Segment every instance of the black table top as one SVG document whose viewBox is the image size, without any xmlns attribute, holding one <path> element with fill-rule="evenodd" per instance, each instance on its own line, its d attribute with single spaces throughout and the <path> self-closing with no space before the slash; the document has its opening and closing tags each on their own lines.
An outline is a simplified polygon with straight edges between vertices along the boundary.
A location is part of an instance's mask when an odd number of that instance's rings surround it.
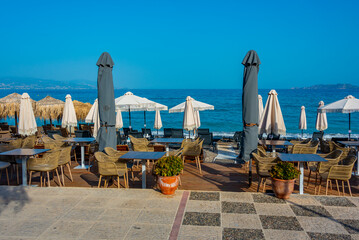
<svg viewBox="0 0 359 240">
<path fill-rule="evenodd" d="M 282 153 L 278 153 L 278 158 L 279 156 L 280 160 L 288 162 L 327 162 L 327 160 L 320 156 L 315 154 L 292 154 Z"/>
<path fill-rule="evenodd" d="M 185 139 L 181 138 L 157 138 L 151 141 L 153 143 L 183 143 L 181 142 Z"/>
<path fill-rule="evenodd" d="M 163 152 L 145 152 L 131 151 L 121 156 L 120 159 L 132 159 L 149 160 L 157 160 L 164 156 L 167 153 Z"/>
<path fill-rule="evenodd" d="M 69 142 L 80 143 L 87 142 L 91 142 L 95 141 L 95 138 L 91 137 L 87 138 L 71 138 L 63 140 L 65 142 Z"/>
<path fill-rule="evenodd" d="M 294 145 L 288 141 L 280 140 L 259 140 L 259 143 L 264 145 L 279 146 L 287 146 Z"/>
<path fill-rule="evenodd" d="M 9 151 L 0 153 L 0 155 L 11 156 L 32 156 L 49 151 L 51 149 L 14 149 Z"/>
<path fill-rule="evenodd" d="M 359 146 L 359 141 L 337 141 L 340 143 L 346 146 Z"/>
</svg>

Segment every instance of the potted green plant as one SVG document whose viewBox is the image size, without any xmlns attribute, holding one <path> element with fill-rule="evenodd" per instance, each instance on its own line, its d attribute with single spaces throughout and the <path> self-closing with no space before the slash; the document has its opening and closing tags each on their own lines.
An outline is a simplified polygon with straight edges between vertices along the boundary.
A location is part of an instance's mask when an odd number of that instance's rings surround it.
<svg viewBox="0 0 359 240">
<path fill-rule="evenodd" d="M 169 156 L 162 158 L 157 161 L 154 166 L 154 174 L 157 175 L 157 181 L 158 185 L 160 188 L 162 193 L 166 195 L 170 195 L 174 194 L 176 189 L 177 189 L 179 182 L 179 175 L 183 169 L 183 163 L 181 158 L 180 157 L 172 156 Z"/>
<path fill-rule="evenodd" d="M 300 172 L 297 168 L 295 168 L 293 164 L 288 162 L 283 162 L 281 161 L 271 168 L 270 173 L 272 180 L 272 188 L 275 194 L 275 196 L 281 199 L 288 199 L 293 191 L 294 187 L 295 179 L 299 176 Z"/>
</svg>

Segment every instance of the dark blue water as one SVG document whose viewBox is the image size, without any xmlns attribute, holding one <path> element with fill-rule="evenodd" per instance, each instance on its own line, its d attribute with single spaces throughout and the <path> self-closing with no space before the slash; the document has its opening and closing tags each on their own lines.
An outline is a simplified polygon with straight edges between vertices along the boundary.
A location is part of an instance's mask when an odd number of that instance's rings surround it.
<svg viewBox="0 0 359 240">
<path fill-rule="evenodd" d="M 200 112 L 201 123 L 203 128 L 209 128 L 216 134 L 230 134 L 237 130 L 242 130 L 241 111 L 241 90 L 182 90 L 167 90 L 145 89 L 125 90 L 115 90 L 115 96 L 118 97 L 129 91 L 136 95 L 147 98 L 156 102 L 167 105 L 170 108 L 180 103 L 185 101 L 186 96 L 190 96 L 197 100 L 214 105 L 215 111 L 204 111 Z M 302 105 L 306 107 L 307 124 L 308 128 L 305 133 L 309 135 L 315 130 L 316 111 L 319 101 L 323 100 L 325 104 L 333 102 L 343 98 L 348 95 L 359 97 L 359 90 L 302 90 L 280 89 L 277 92 L 287 130 L 287 135 L 292 136 L 300 133 L 298 128 L 300 111 Z M 73 100 L 93 103 L 97 95 L 97 90 L 27 90 L 31 98 L 38 101 L 48 95 L 65 101 L 66 94 L 71 94 Z M 327 114 L 329 128 L 324 133 L 334 135 L 346 135 L 348 131 L 348 114 L 334 113 Z M 164 127 L 182 128 L 182 123 L 183 113 L 169 113 L 162 110 L 161 115 Z M 137 130 L 144 126 L 143 112 L 132 112 L 132 127 Z M 359 113 L 352 113 L 352 133 L 359 136 Z M 154 120 L 155 116 L 155 112 L 147 112 L 147 127 L 153 127 Z M 267 99 L 268 89 L 261 89 L 259 92 L 263 98 L 264 106 Z M 3 97 L 13 92 L 12 90 L 0 90 L 0 97 Z M 128 126 L 128 113 L 122 113 L 124 126 Z M 12 118 L 7 121 L 12 123 Z M 38 120 L 38 124 L 43 123 Z"/>
</svg>

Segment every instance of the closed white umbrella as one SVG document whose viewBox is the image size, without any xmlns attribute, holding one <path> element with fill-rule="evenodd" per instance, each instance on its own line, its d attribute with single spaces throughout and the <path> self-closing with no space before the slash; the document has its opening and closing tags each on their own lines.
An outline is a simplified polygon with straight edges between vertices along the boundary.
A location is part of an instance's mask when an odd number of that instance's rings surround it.
<svg viewBox="0 0 359 240">
<path fill-rule="evenodd" d="M 318 112 L 325 113 L 329 112 L 333 112 L 348 113 L 349 115 L 349 127 L 348 134 L 349 132 L 349 137 L 350 139 L 351 131 L 351 113 L 355 112 L 359 112 L 359 99 L 358 99 L 351 95 L 349 95 L 343 99 L 327 105 L 322 107 L 318 108 Z"/>
<path fill-rule="evenodd" d="M 303 136 L 303 130 L 306 130 L 307 128 L 307 122 L 306 118 L 305 107 L 303 106 L 302 105 L 301 110 L 299 122 L 299 129 L 302 130 L 302 138 Z"/>
<path fill-rule="evenodd" d="M 201 126 L 200 117 L 199 111 L 196 110 L 195 112 L 195 116 L 196 128 L 197 129 Z"/>
<path fill-rule="evenodd" d="M 121 129 L 123 127 L 123 123 L 121 110 L 117 110 L 116 117 L 116 123 L 115 127 L 118 129 Z"/>
<path fill-rule="evenodd" d="M 280 106 L 277 95 L 278 95 L 276 91 L 275 90 L 271 90 L 268 94 L 269 95 L 266 103 L 262 118 L 262 120 L 259 125 L 259 133 L 262 134 L 264 133 L 269 134 L 278 134 L 285 135 L 286 133 L 286 129 Z"/>
<path fill-rule="evenodd" d="M 71 132 L 71 127 L 73 127 L 77 126 L 77 121 L 76 114 L 73 102 L 72 103 L 71 95 L 67 94 L 69 95 L 66 95 L 65 106 L 64 106 L 62 122 L 62 127 L 68 127 L 70 130 Z"/>
<path fill-rule="evenodd" d="M 192 100 L 192 104 L 194 111 L 214 110 L 214 106 L 209 104 L 194 100 L 195 99 L 191 98 Z M 170 113 L 179 112 L 183 112 L 185 111 L 185 107 L 187 100 L 186 101 L 186 102 L 181 103 L 174 107 L 169 110 Z"/>
<path fill-rule="evenodd" d="M 194 130 L 196 127 L 195 114 L 192 103 L 193 103 L 193 99 L 192 98 L 188 96 L 186 99 L 184 111 L 183 124 L 183 129 L 187 130 L 188 131 Z"/>
<path fill-rule="evenodd" d="M 98 130 L 100 126 L 100 122 L 98 108 L 98 99 L 96 99 L 90 110 L 85 119 L 85 122 L 88 123 L 94 123 L 93 137 L 97 137 Z"/>
<path fill-rule="evenodd" d="M 20 105 L 19 121 L 18 132 L 20 135 L 27 136 L 35 134 L 37 131 L 37 126 L 33 110 L 32 104 L 30 100 L 30 96 L 26 93 L 23 93 L 21 98 Z"/>
<path fill-rule="evenodd" d="M 318 111 L 317 110 L 316 125 L 316 129 L 319 131 L 323 131 L 327 129 L 328 127 L 328 125 L 326 113 L 322 113 Z M 324 102 L 322 101 L 320 101 L 319 104 L 318 109 L 324 106 Z"/>
<path fill-rule="evenodd" d="M 263 111 L 264 111 L 263 107 L 263 103 L 262 96 L 260 95 L 258 95 L 258 99 L 259 113 L 259 120 L 258 122 L 260 123 L 262 115 L 263 115 Z"/>
<path fill-rule="evenodd" d="M 157 128 L 157 136 L 158 134 L 158 130 L 162 128 L 162 122 L 160 112 L 160 110 L 156 110 L 155 118 L 154 127 L 156 130 Z"/>
</svg>

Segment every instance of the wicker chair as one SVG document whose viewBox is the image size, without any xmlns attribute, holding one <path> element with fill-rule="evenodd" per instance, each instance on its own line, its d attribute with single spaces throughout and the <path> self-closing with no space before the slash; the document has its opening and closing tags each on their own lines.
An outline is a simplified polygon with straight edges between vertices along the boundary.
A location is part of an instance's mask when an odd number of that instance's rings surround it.
<svg viewBox="0 0 359 240">
<path fill-rule="evenodd" d="M 256 167 L 257 173 L 259 177 L 259 181 L 257 189 L 257 191 L 258 193 L 263 182 L 263 192 L 265 192 L 266 185 L 266 181 L 269 176 L 270 178 L 270 174 L 269 172 L 273 165 L 274 167 L 278 161 L 278 157 L 267 157 L 269 156 L 261 157 L 259 154 L 253 153 L 252 154 L 253 159 L 256 164 Z"/>
<path fill-rule="evenodd" d="M 153 146 L 149 146 L 149 141 L 145 138 L 136 138 L 131 135 L 129 135 L 131 142 L 133 150 L 133 151 L 137 151 L 152 152 L 154 151 Z"/>
<path fill-rule="evenodd" d="M 36 143 L 36 137 L 35 135 L 33 136 L 29 136 L 24 139 L 23 139 L 21 148 L 32 149 L 33 149 Z"/>
<path fill-rule="evenodd" d="M 329 171 L 322 174 L 321 173 L 321 178 L 326 180 L 326 196 L 327 194 L 329 181 L 331 186 L 332 186 L 332 180 L 335 180 L 337 188 L 338 194 L 338 195 L 342 195 L 340 193 L 338 181 L 342 181 L 343 195 L 344 197 L 345 193 L 345 189 L 344 182 L 347 182 L 347 184 L 349 191 L 351 197 L 352 195 L 351 189 L 349 181 L 352 175 L 353 168 L 356 161 L 357 160 L 355 155 L 349 155 L 341 161 L 344 163 L 341 165 L 334 165 L 330 167 Z"/>
<path fill-rule="evenodd" d="M 16 149 L 21 148 L 23 140 L 20 138 L 16 139 L 9 142 L 9 144 L 4 145 L 0 145 L 0 152 L 4 152 Z M 17 184 L 19 184 L 19 164 L 16 162 L 14 157 L 12 156 L 0 156 L 0 161 L 3 161 L 8 162 L 14 167 L 15 167 L 16 172 Z M 14 169 L 13 167 L 12 169 Z"/>
<path fill-rule="evenodd" d="M 185 143 L 181 153 L 182 157 L 183 164 L 184 166 L 185 159 L 186 157 L 195 158 L 196 166 L 199 170 L 200 174 L 202 175 L 201 163 L 200 162 L 200 157 L 202 150 L 203 140 L 199 142 L 197 142 L 197 141 Z"/>
<path fill-rule="evenodd" d="M 104 187 L 108 187 L 108 178 L 118 177 L 117 178 L 117 185 L 119 189 L 120 187 L 120 183 L 119 179 L 120 177 L 124 177 L 125 185 L 126 189 L 128 186 L 128 180 L 127 167 L 126 163 L 122 163 L 122 165 L 118 164 L 114 164 L 116 159 L 112 158 L 104 153 L 102 152 L 95 152 L 95 157 L 98 162 L 98 169 L 100 176 L 98 184 L 98 188 L 100 188 L 102 179 L 103 176 L 105 178 L 104 185 Z"/>
<path fill-rule="evenodd" d="M 311 168 L 310 169 L 309 178 L 308 176 L 308 181 L 309 183 L 311 171 L 312 172 L 314 171 L 316 172 L 315 187 L 315 192 L 316 194 L 317 185 L 317 180 L 319 175 L 319 181 L 320 181 L 319 185 L 319 189 L 318 194 L 320 193 L 321 186 L 321 182 L 326 173 L 327 175 L 331 167 L 338 164 L 340 160 L 341 154 L 342 156 L 342 151 L 340 150 L 334 150 L 334 151 L 328 154 L 317 154 L 319 155 L 323 157 L 323 158 L 327 160 L 327 162 L 321 162 Z"/>
<path fill-rule="evenodd" d="M 58 163 L 60 156 L 61 151 L 59 150 L 54 150 L 52 151 L 44 154 L 42 158 L 30 158 L 28 161 L 27 166 L 29 173 L 29 185 L 31 185 L 31 181 L 33 172 L 40 172 L 40 186 L 42 187 L 43 178 L 43 174 L 46 173 L 48 182 L 48 187 L 50 187 L 50 172 L 56 172 L 56 173 L 58 180 L 58 185 L 60 186 L 62 185 L 59 176 L 57 168 L 58 168 Z M 46 178 L 45 176 L 44 180 L 44 182 Z"/>
<path fill-rule="evenodd" d="M 60 150 L 61 150 L 60 157 L 58 163 L 59 168 L 60 166 L 62 181 L 63 186 L 65 186 L 64 175 L 64 166 L 66 166 L 69 172 L 71 182 L 73 182 L 73 179 L 70 166 L 71 160 L 71 154 L 72 148 L 71 146 L 67 146 L 65 147 L 61 147 Z"/>
<path fill-rule="evenodd" d="M 331 151 L 329 142 L 321 138 L 319 139 L 320 143 L 320 151 L 323 153 L 330 153 Z"/>
<path fill-rule="evenodd" d="M 342 151 L 344 153 L 341 155 L 340 162 L 347 157 L 351 149 L 352 148 L 347 147 L 343 147 L 338 144 L 339 143 L 333 142 L 334 148 L 334 150 L 338 150 L 337 149 Z"/>
<path fill-rule="evenodd" d="M 319 142 L 317 141 L 311 141 L 311 142 L 304 144 L 296 144 L 293 146 L 292 153 L 295 154 L 316 154 L 318 148 Z"/>
<path fill-rule="evenodd" d="M 127 166 L 127 168 L 131 170 L 131 173 L 132 181 L 134 181 L 133 164 L 134 166 L 133 161 L 129 161 L 118 159 L 122 156 L 129 152 L 121 151 L 117 151 L 111 147 L 105 147 L 104 150 L 107 155 L 111 157 L 118 166 L 118 167 L 122 167 L 122 166 L 124 162 Z"/>
</svg>

